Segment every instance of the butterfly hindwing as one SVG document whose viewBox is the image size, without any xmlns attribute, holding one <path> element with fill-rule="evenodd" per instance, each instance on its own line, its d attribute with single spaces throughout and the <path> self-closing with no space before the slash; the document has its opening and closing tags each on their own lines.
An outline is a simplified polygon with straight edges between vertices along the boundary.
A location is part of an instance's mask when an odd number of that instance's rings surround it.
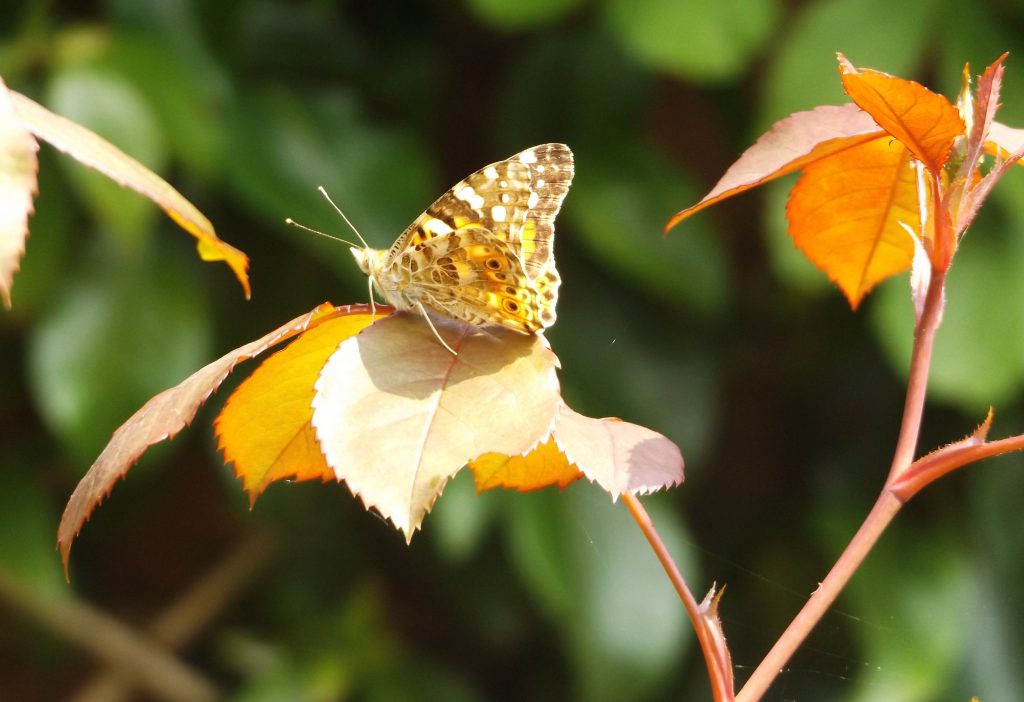
<svg viewBox="0 0 1024 702">
<path fill-rule="evenodd" d="M 503 326 L 525 333 L 533 333 L 546 326 L 538 308 L 538 292 L 525 273 L 521 263 L 508 244 L 481 227 L 467 227 L 450 234 L 432 238 L 419 245 L 418 255 L 420 264 L 410 260 L 405 262 L 411 272 L 406 285 L 407 292 L 426 306 L 445 315 L 479 326 L 494 324 Z"/>
</svg>

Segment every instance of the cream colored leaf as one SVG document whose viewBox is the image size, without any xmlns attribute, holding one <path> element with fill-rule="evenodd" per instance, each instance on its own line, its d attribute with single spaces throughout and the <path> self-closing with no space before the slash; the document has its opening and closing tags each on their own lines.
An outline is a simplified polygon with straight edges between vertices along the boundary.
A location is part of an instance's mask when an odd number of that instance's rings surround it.
<svg viewBox="0 0 1024 702">
<path fill-rule="evenodd" d="M 321 372 L 313 405 L 313 425 L 328 464 L 364 503 L 392 521 L 410 539 L 448 480 L 472 458 L 491 452 L 515 455 L 527 452 L 550 433 L 559 402 L 556 358 L 541 335 L 523 335 L 499 329 L 485 332 L 460 323 L 436 322 L 441 334 L 458 355 L 452 355 L 439 342 L 421 317 L 410 315 L 392 315 L 342 343 Z"/>
<path fill-rule="evenodd" d="M 559 447 L 587 478 L 601 486 L 615 498 L 624 493 L 646 493 L 680 484 L 683 480 L 684 463 L 680 450 L 674 443 L 662 435 L 644 427 L 615 419 L 595 419 L 583 416 L 563 404 L 553 434 Z"/>
<path fill-rule="evenodd" d="M 37 158 L 38 144 L 30 132 L 26 130 L 18 116 L 11 101 L 11 95 L 0 79 L 0 296 L 7 308 L 11 308 L 11 290 L 14 274 L 18 271 L 28 232 L 28 217 L 33 211 L 33 197 L 37 190 L 38 163 Z"/>
<path fill-rule="evenodd" d="M 364 312 L 364 306 L 337 308 L 325 303 L 258 339 L 234 350 L 199 370 L 180 384 L 153 397 L 114 433 L 108 444 L 75 489 L 64 511 L 58 530 L 58 544 L 66 569 L 72 541 L 94 509 L 110 492 L 115 481 L 125 474 L 149 446 L 172 437 L 191 422 L 199 408 L 237 364 L 327 319 L 353 311 Z"/>
</svg>

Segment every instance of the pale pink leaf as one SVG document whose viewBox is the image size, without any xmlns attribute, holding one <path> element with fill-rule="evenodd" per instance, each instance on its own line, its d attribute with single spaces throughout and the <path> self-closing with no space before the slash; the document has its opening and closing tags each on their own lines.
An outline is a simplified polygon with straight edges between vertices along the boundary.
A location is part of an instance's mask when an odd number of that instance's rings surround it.
<svg viewBox="0 0 1024 702">
<path fill-rule="evenodd" d="M 438 330 L 458 355 L 446 351 L 421 317 L 400 313 L 379 321 L 355 336 L 342 342 L 324 367 L 317 382 L 312 423 L 329 466 L 367 506 L 380 512 L 410 539 L 448 480 L 472 458 L 491 452 L 517 456 L 531 449 L 550 432 L 558 407 L 557 359 L 543 337 L 498 330 L 484 332 L 466 325 L 437 321 Z"/>
<path fill-rule="evenodd" d="M 33 197 L 37 191 L 38 145 L 31 133 L 25 128 L 18 116 L 11 101 L 10 93 L 0 79 L 0 296 L 7 308 L 11 308 L 11 291 L 14 274 L 19 270 L 28 232 L 28 217 L 33 211 Z"/>
<path fill-rule="evenodd" d="M 258 339 L 232 351 L 204 367 L 179 384 L 153 397 L 115 432 L 108 444 L 75 489 L 65 508 L 58 530 L 58 544 L 66 569 L 72 541 L 94 509 L 110 492 L 117 479 L 123 476 L 151 445 L 172 437 L 191 422 L 200 407 L 238 363 L 248 359 L 326 319 L 351 312 L 366 313 L 364 305 L 339 308 L 326 303 Z"/>
<path fill-rule="evenodd" d="M 680 484 L 683 480 L 684 463 L 680 450 L 674 443 L 662 435 L 644 427 L 615 419 L 594 419 L 579 414 L 563 403 L 553 434 L 557 444 L 569 461 L 575 464 L 587 478 L 601 486 L 615 498 L 624 493 L 643 494 Z"/>
<path fill-rule="evenodd" d="M 986 139 L 986 148 L 991 152 L 997 153 L 1004 157 L 1021 150 L 1024 146 L 1024 129 L 1013 128 L 996 121 L 992 121 Z M 1024 162 L 1020 162 L 1023 166 Z"/>
<path fill-rule="evenodd" d="M 670 219 L 666 231 L 687 217 L 711 205 L 769 181 L 795 171 L 817 160 L 875 138 L 881 134 L 881 129 L 870 116 L 851 103 L 840 106 L 820 106 L 808 111 L 795 113 L 777 122 L 735 161 L 710 192 L 697 204 L 679 212 Z"/>
<path fill-rule="evenodd" d="M 217 237 L 212 224 L 195 206 L 164 180 L 134 159 L 93 132 L 59 115 L 53 113 L 24 95 L 11 91 L 10 95 L 16 111 L 26 127 L 36 136 L 71 156 L 86 166 L 94 168 L 122 186 L 130 188 L 155 202 L 179 225 L 197 239 L 197 250 L 202 260 L 213 261 L 221 260 L 229 265 L 243 287 L 247 298 L 251 295 L 247 271 L 249 263 L 246 255 Z"/>
</svg>

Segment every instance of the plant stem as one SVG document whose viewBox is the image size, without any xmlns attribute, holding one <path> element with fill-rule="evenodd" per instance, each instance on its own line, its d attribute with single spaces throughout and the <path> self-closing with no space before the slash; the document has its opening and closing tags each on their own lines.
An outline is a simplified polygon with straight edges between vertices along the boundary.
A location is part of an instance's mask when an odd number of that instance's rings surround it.
<svg viewBox="0 0 1024 702">
<path fill-rule="evenodd" d="M 749 678 L 736 696 L 737 702 L 752 702 L 761 698 L 792 656 L 795 651 L 823 616 L 864 560 L 888 524 L 898 512 L 902 503 L 886 489 L 879 497 L 872 510 L 828 574 Z"/>
<path fill-rule="evenodd" d="M 886 484 L 891 484 L 896 477 L 910 466 L 913 461 L 921 425 L 934 339 L 937 330 L 941 320 L 944 298 L 945 273 L 933 269 L 930 283 L 921 317 L 915 328 L 914 342 L 903 415 L 898 439 Z"/>
<path fill-rule="evenodd" d="M 637 497 L 630 493 L 623 493 L 622 498 L 653 549 L 678 594 L 691 621 L 706 662 L 714 700 L 716 702 L 730 702 L 734 699 L 731 681 L 732 676 L 731 671 L 722 669 L 714 638 L 708 628 L 707 623 L 698 604 L 689 589 L 683 577 L 655 528 L 647 512 Z"/>
<path fill-rule="evenodd" d="M 874 506 L 836 563 L 736 696 L 739 702 L 751 702 L 760 699 L 806 637 L 817 624 L 859 567 L 904 503 L 893 493 L 891 486 L 899 476 L 912 465 L 921 425 L 934 338 L 941 320 L 944 297 L 945 273 L 933 268 L 922 314 L 915 328 L 913 349 L 902 422 L 889 474 L 884 488 Z"/>
</svg>

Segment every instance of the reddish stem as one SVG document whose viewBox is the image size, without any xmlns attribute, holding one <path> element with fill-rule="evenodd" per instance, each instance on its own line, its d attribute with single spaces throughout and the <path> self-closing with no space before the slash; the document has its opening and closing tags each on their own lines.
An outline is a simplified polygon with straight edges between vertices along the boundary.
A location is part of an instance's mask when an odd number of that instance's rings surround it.
<svg viewBox="0 0 1024 702">
<path fill-rule="evenodd" d="M 1013 451 L 1024 450 L 1024 434 L 976 445 L 950 447 L 935 452 L 918 460 L 895 481 L 891 484 L 890 489 L 895 496 L 903 502 L 907 501 L 922 489 L 944 475 L 954 470 L 986 458 Z"/>
<path fill-rule="evenodd" d="M 751 702 L 761 698 L 782 669 L 838 596 L 904 503 L 890 488 L 912 464 L 921 425 L 934 337 L 940 323 L 944 297 L 945 272 L 933 268 L 922 314 L 915 328 L 914 343 L 901 428 L 886 485 L 871 511 L 833 567 L 736 696 L 739 702 Z"/>
<path fill-rule="evenodd" d="M 944 305 L 944 287 L 945 273 L 933 269 L 931 278 L 920 320 L 915 326 L 914 343 L 902 420 L 898 439 L 886 484 L 890 485 L 898 476 L 912 464 L 921 425 L 931 358 L 935 334 L 941 321 L 942 310 Z"/>
<path fill-rule="evenodd" d="M 622 498 L 657 556 L 680 598 L 695 630 L 700 647 L 704 656 L 715 702 L 732 702 L 734 698 L 731 681 L 731 671 L 723 670 L 719 653 L 715 645 L 715 638 L 710 631 L 698 605 L 679 570 L 638 498 L 629 493 L 624 493 Z"/>
</svg>

